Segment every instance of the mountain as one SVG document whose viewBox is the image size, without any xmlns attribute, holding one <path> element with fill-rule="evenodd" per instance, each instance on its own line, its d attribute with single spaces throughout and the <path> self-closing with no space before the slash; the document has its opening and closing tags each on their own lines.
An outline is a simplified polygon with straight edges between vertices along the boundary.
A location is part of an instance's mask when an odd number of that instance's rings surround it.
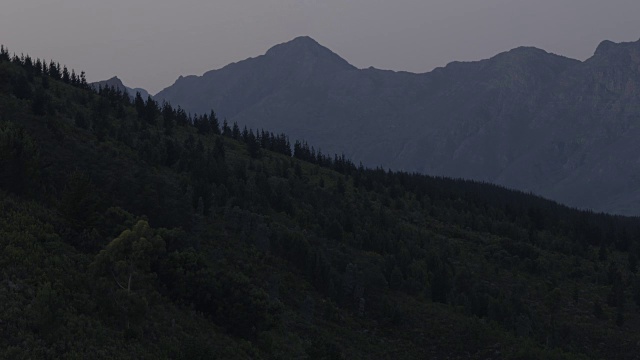
<svg viewBox="0 0 640 360">
<path fill-rule="evenodd" d="M 137 93 L 141 93 L 140 94 L 143 99 L 147 99 L 150 94 L 145 90 L 141 88 L 132 88 L 126 87 L 120 79 L 116 76 L 109 78 L 111 79 L 95 82 L 89 84 L 96 89 L 100 87 L 104 88 L 107 87 L 111 87 L 119 90 L 123 92 L 126 91 L 131 97 L 135 97 Z"/>
<path fill-rule="evenodd" d="M 0 46 L 0 302 L 0 359 L 34 358 L 273 359 L 635 359 L 640 338 L 640 282 L 638 278 L 640 219 L 578 211 L 539 197 L 482 183 L 360 167 L 346 159 L 314 154 L 308 145 L 297 144 L 294 154 L 285 135 L 223 127 L 210 115 L 194 116 L 151 99 L 135 102 L 117 89 L 97 91 L 82 78 L 64 76 L 59 65 L 46 67 L 27 56 L 13 58 Z M 303 65 L 341 72 L 349 66 L 324 53 L 328 59 Z M 540 51 L 521 48 L 505 57 L 533 56 Z M 531 79 L 548 77 L 551 70 L 530 75 Z"/>
<path fill-rule="evenodd" d="M 542 195 L 575 207 L 622 214 L 640 215 L 639 165 L 636 154 L 640 152 L 636 122 L 640 117 L 638 103 L 638 77 L 640 42 L 624 43 L 603 42 L 592 57 L 582 62 L 529 47 L 517 48 L 482 61 L 452 63 L 424 74 L 356 68 L 310 38 L 302 37 L 274 47 L 262 56 L 245 60 L 198 76 L 182 77 L 155 96 L 193 112 L 204 113 L 213 107 L 220 117 L 250 128 L 266 128 L 305 139 L 326 153 L 342 153 L 357 162 L 372 166 L 489 182 Z"/>
<path fill-rule="evenodd" d="M 210 112 L 212 102 L 218 104 L 216 111 L 229 117 L 247 110 L 247 104 L 256 104 L 278 93 L 300 86 L 312 89 L 316 87 L 327 87 L 330 82 L 326 77 L 343 72 L 357 69 L 335 54 L 308 37 L 299 37 L 288 43 L 273 47 L 265 55 L 228 65 L 223 71 L 209 71 L 201 77 L 192 76 L 180 77 L 173 86 L 162 91 L 157 95 L 161 98 L 173 99 L 176 104 L 180 103 L 185 109 L 202 114 Z"/>
</svg>

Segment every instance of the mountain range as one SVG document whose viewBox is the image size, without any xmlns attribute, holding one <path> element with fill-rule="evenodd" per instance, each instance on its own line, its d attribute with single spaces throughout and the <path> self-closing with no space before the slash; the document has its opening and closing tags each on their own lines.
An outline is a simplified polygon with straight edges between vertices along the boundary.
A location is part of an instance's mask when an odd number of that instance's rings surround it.
<svg viewBox="0 0 640 360">
<path fill-rule="evenodd" d="M 424 74 L 374 69 L 359 69 L 309 37 L 299 37 L 289 42 L 275 46 L 264 55 L 238 62 L 199 76 L 180 77 L 174 84 L 154 96 L 159 101 L 165 100 L 190 112 L 207 114 L 213 107 L 220 118 L 251 128 L 263 128 L 286 133 L 294 139 L 304 139 L 325 153 L 342 153 L 357 163 L 425 174 L 479 180 L 538 194 L 575 207 L 628 215 L 640 215 L 640 102 L 640 42 L 620 43 L 603 41 L 590 59 L 581 62 L 531 47 L 520 47 L 481 61 L 452 63 Z"/>
</svg>

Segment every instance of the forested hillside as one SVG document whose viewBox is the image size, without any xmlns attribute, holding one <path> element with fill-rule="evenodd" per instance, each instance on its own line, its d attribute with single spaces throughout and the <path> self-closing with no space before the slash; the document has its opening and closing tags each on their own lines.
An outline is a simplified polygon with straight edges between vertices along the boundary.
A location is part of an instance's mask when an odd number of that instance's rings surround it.
<svg viewBox="0 0 640 360">
<path fill-rule="evenodd" d="M 246 129 L 219 120 L 214 112 L 191 116 L 181 109 L 110 88 L 92 89 L 83 77 L 55 63 L 10 54 L 3 47 L 0 53 L 0 339 L 0 358 L 317 359 L 465 359 L 469 358 L 540 359 L 636 358 L 640 334 L 640 280 L 637 276 L 640 247 L 640 219 L 576 211 L 538 197 L 486 184 L 360 167 L 342 156 L 323 154 L 306 143 L 264 130 Z"/>
</svg>

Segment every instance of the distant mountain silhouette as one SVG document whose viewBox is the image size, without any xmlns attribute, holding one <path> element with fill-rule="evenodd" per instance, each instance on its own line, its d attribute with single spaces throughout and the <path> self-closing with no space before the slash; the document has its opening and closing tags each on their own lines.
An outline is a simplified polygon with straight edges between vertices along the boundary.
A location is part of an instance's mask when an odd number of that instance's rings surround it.
<svg viewBox="0 0 640 360">
<path fill-rule="evenodd" d="M 132 88 L 126 87 L 120 79 L 116 75 L 110 79 L 91 83 L 90 85 L 95 88 L 102 87 L 113 87 L 118 89 L 122 91 L 127 91 L 131 97 L 135 97 L 136 93 L 140 93 L 142 98 L 146 100 L 150 94 L 144 89 L 140 88 Z"/>
<path fill-rule="evenodd" d="M 481 61 L 452 63 L 424 74 L 356 68 L 309 37 L 301 37 L 272 48 L 265 55 L 243 61 L 197 76 L 182 77 L 155 96 L 192 112 L 205 113 L 214 108 L 220 117 L 253 128 L 263 128 L 286 133 L 295 139 L 304 138 L 327 153 L 343 153 L 354 160 L 373 166 L 485 181 L 539 194 L 572 206 L 616 213 L 640 215 L 640 42 L 624 43 L 603 42 L 591 58 L 582 62 L 529 47 L 521 47 Z"/>
</svg>

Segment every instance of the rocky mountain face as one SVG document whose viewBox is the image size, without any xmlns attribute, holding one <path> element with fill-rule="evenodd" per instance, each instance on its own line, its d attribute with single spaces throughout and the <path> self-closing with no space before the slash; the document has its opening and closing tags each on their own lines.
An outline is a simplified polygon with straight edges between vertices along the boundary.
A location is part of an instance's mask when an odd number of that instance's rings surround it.
<svg viewBox="0 0 640 360">
<path fill-rule="evenodd" d="M 110 79 L 91 83 L 90 85 L 95 88 L 102 87 L 102 88 L 107 87 L 112 87 L 120 90 L 121 91 L 127 91 L 130 96 L 135 98 L 136 93 L 140 93 L 142 98 L 146 100 L 150 94 L 144 89 L 140 88 L 132 88 L 126 87 L 123 83 L 119 78 L 114 76 Z"/>
<path fill-rule="evenodd" d="M 272 48 L 265 55 L 243 61 L 197 76 L 182 77 L 154 97 L 183 107 L 188 111 L 202 113 L 214 108 L 220 117 L 249 127 L 287 133 L 294 139 L 304 139 L 326 153 L 343 153 L 355 161 L 373 166 L 490 182 L 525 191 L 530 191 L 572 206 L 628 215 L 640 215 L 640 59 L 640 42 L 624 43 L 603 42 L 591 58 L 583 62 L 548 53 L 540 49 L 522 47 L 476 62 L 454 62 L 425 74 L 356 68 L 309 37 L 301 37 Z"/>
</svg>

